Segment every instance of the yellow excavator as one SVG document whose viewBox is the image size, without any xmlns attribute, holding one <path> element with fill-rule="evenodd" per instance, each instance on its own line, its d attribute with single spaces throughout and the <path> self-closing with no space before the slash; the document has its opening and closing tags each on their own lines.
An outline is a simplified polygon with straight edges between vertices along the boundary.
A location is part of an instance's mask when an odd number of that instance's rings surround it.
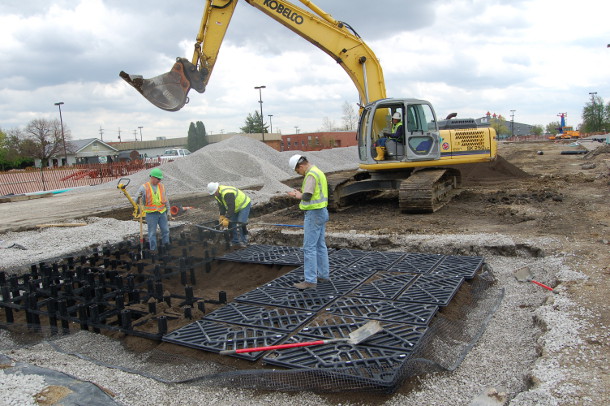
<svg viewBox="0 0 610 406">
<path fill-rule="evenodd" d="M 358 90 L 359 95 L 360 117 L 357 133 L 360 170 L 348 176 L 341 174 L 329 174 L 328 179 L 330 194 L 329 209 L 337 210 L 348 204 L 354 196 L 391 190 L 398 190 L 400 211 L 412 213 L 427 213 L 434 212 L 448 202 L 461 181 L 460 174 L 455 165 L 489 162 L 495 159 L 497 151 L 496 133 L 491 127 L 478 128 L 473 120 L 438 120 L 432 105 L 424 100 L 409 98 L 387 98 L 382 68 L 375 54 L 349 24 L 336 20 L 309 0 L 299 0 L 309 11 L 285 0 L 243 0 L 327 53 L 344 69 Z M 179 111 L 187 102 L 190 89 L 203 93 L 216 62 L 220 48 L 238 0 L 205 0 L 205 8 L 196 40 L 192 60 L 178 57 L 170 72 L 148 79 L 121 71 L 119 75 L 156 106 L 167 111 Z M 378 141 L 383 135 L 392 132 L 392 117 L 399 117 L 403 127 L 400 138 L 387 138 L 384 146 L 380 149 Z"/>
</svg>

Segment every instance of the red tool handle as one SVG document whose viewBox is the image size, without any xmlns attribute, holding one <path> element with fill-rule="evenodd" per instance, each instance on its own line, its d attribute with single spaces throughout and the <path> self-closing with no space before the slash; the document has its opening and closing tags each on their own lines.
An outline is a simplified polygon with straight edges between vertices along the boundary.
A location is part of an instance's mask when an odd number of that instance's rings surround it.
<svg viewBox="0 0 610 406">
<path fill-rule="evenodd" d="M 309 346 L 317 345 L 321 345 L 325 344 L 329 342 L 329 340 L 318 340 L 316 341 L 303 342 L 297 343 L 283 344 L 270 346 L 260 347 L 246 348 L 234 350 L 226 350 L 220 351 L 220 355 L 228 355 L 242 353 L 254 352 L 281 349 Z"/>
<path fill-rule="evenodd" d="M 554 291 L 553 288 L 552 288 L 537 281 L 533 280 L 531 280 L 531 282 L 548 290 L 553 291 Z"/>
</svg>

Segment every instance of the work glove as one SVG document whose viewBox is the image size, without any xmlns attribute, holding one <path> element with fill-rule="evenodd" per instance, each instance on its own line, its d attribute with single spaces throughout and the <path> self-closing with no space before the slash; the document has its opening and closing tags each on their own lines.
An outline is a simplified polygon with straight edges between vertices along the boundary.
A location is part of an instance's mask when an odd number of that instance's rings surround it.
<svg viewBox="0 0 610 406">
<path fill-rule="evenodd" d="M 219 218 L 219 224 L 223 227 L 228 228 L 229 224 L 229 219 L 223 215 L 222 214 Z"/>
</svg>

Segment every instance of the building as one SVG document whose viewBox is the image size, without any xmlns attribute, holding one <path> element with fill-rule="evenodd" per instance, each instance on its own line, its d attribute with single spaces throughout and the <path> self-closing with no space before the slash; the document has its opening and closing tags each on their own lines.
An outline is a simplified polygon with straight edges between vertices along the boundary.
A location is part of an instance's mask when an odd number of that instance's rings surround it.
<svg viewBox="0 0 610 406">
<path fill-rule="evenodd" d="M 118 149 L 96 138 L 89 138 L 91 139 L 75 140 L 66 141 L 66 157 L 63 153 L 63 148 L 61 148 L 59 153 L 49 158 L 47 166 L 54 167 L 77 164 L 100 163 L 112 162 L 116 160 L 119 153 Z M 41 159 L 35 159 L 35 167 L 41 167 Z"/>
<path fill-rule="evenodd" d="M 355 131 L 346 131 L 344 132 L 322 132 L 295 134 L 281 136 L 281 140 L 280 151 L 298 150 L 301 151 L 315 151 L 332 148 L 354 146 L 358 144 Z"/>
</svg>

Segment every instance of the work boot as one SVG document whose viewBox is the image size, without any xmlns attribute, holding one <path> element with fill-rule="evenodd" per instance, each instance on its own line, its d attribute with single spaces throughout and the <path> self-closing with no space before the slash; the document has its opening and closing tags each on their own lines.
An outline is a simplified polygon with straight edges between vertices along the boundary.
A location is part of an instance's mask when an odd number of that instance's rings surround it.
<svg viewBox="0 0 610 406">
<path fill-rule="evenodd" d="M 301 290 L 303 290 L 311 288 L 316 288 L 317 285 L 314 283 L 312 283 L 304 281 L 305 282 L 295 283 L 293 286 L 298 289 Z"/>
<path fill-rule="evenodd" d="M 324 278 L 318 277 L 317 280 L 318 283 L 325 283 L 330 282 L 330 279 L 328 278 Z"/>
<path fill-rule="evenodd" d="M 385 160 L 385 154 L 386 148 L 384 147 L 376 147 L 377 156 L 373 159 L 378 161 Z"/>
</svg>

